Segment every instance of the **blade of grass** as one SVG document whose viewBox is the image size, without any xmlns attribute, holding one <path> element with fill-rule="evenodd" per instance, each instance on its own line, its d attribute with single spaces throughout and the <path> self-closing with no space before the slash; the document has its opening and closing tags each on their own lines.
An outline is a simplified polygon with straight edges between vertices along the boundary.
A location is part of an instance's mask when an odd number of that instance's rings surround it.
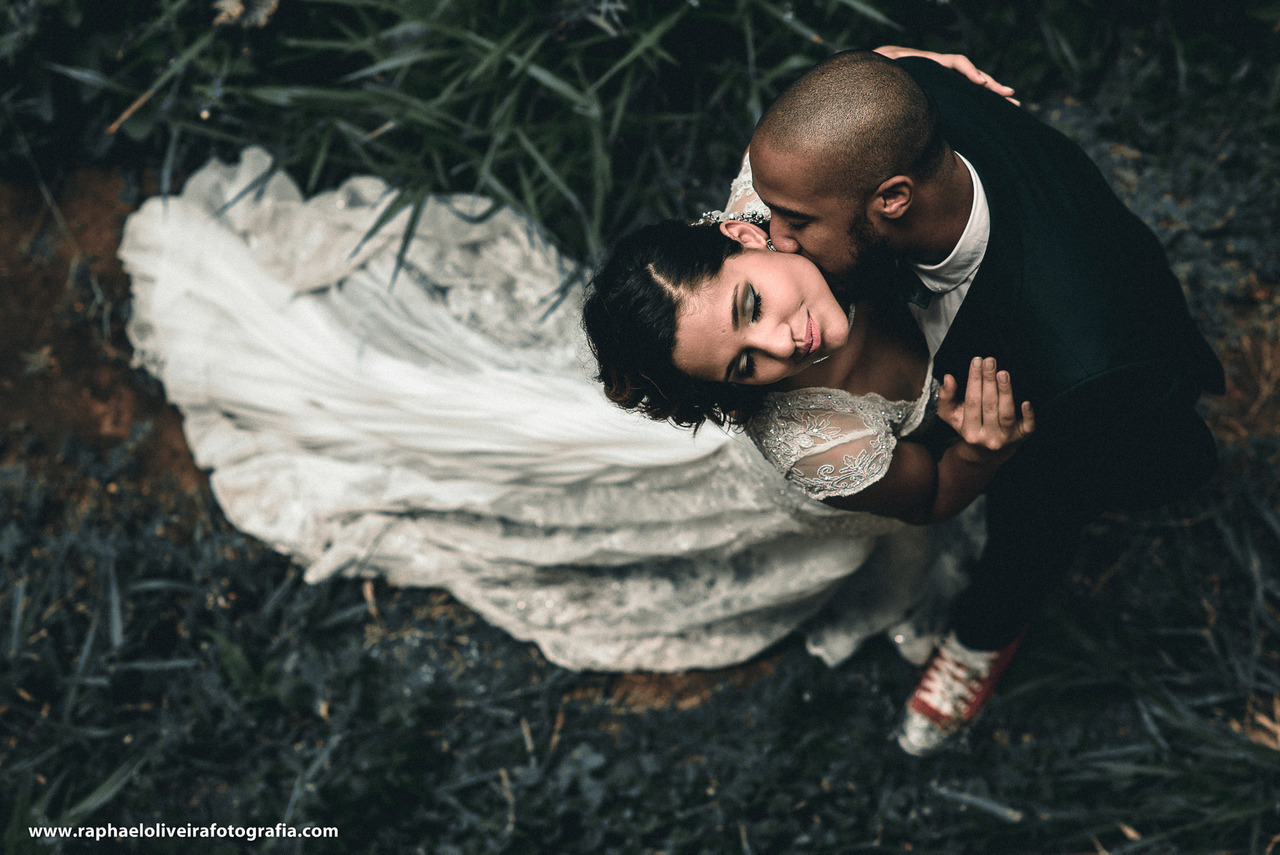
<svg viewBox="0 0 1280 855">
<path fill-rule="evenodd" d="M 393 290 L 399 274 L 402 268 L 409 249 L 416 236 L 417 226 L 428 199 L 424 193 L 415 193 L 412 197 L 408 221 L 405 226 L 396 255 L 395 264 L 388 288 Z"/>
<path fill-rule="evenodd" d="M 891 19 L 878 9 L 861 0 L 834 0 L 839 4 L 851 9 L 870 20 L 882 25 L 901 32 L 905 28 Z"/>
<path fill-rule="evenodd" d="M 26 601 L 27 578 L 24 576 L 19 579 L 10 592 L 11 599 L 10 614 L 10 630 L 9 647 L 7 656 L 11 660 L 17 657 L 23 635 L 23 617 Z"/>
<path fill-rule="evenodd" d="M 126 762 L 119 767 L 91 792 L 61 815 L 56 824 L 62 826 L 75 826 L 116 797 L 134 777 L 149 759 L 147 753 Z"/>
<path fill-rule="evenodd" d="M 44 62 L 43 67 L 96 90 L 126 93 L 131 92 L 131 88 L 93 69 L 72 67 L 53 62 Z"/>
<path fill-rule="evenodd" d="M 107 565 L 108 587 L 107 591 L 108 597 L 108 625 L 110 642 L 113 651 L 118 651 L 124 644 L 124 624 L 119 587 L 115 571 L 114 560 Z"/>
<path fill-rule="evenodd" d="M 660 42 L 665 35 L 683 19 L 688 7 L 681 6 L 638 39 L 622 57 L 591 84 L 587 92 L 598 93 L 607 81 L 623 70 L 632 68 L 636 59 L 650 52 L 654 54 L 654 59 L 675 63 L 675 58 L 669 53 L 661 49 Z"/>
<path fill-rule="evenodd" d="M 522 129 L 517 127 L 512 130 L 515 137 L 546 179 L 558 190 L 561 195 L 579 215 L 585 227 L 590 225 L 590 218 L 580 200 L 544 155 L 533 143 Z"/>
<path fill-rule="evenodd" d="M 107 129 L 107 134 L 115 133 L 125 121 L 155 93 L 160 91 L 167 83 L 184 70 L 191 61 L 208 47 L 215 37 L 215 31 L 208 31 L 199 37 L 168 65 L 166 69 L 151 85 L 146 92 L 119 116 Z"/>
<path fill-rule="evenodd" d="M 399 70 L 411 66 L 428 63 L 438 58 L 451 56 L 450 52 L 439 48 L 420 49 L 407 53 L 395 55 L 379 61 L 371 65 L 348 74 L 338 79 L 337 83 L 349 83 L 377 76 L 387 72 Z"/>
<path fill-rule="evenodd" d="M 80 647 L 74 672 L 63 708 L 62 721 L 64 725 L 69 724 L 79 687 L 84 678 L 88 665 L 98 624 L 98 611 L 94 610 L 83 642 Z"/>
</svg>

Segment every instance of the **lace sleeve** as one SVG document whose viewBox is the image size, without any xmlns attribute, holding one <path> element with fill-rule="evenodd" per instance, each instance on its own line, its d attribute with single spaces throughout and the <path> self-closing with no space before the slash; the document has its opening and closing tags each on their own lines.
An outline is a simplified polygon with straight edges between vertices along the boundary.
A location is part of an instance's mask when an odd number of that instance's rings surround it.
<svg viewBox="0 0 1280 855">
<path fill-rule="evenodd" d="M 807 389 L 794 392 L 770 395 L 763 409 L 747 425 L 747 433 L 766 458 L 791 481 L 815 499 L 851 495 L 880 480 L 888 470 L 896 443 L 890 417 L 873 398 L 854 396 L 838 390 Z"/>
</svg>

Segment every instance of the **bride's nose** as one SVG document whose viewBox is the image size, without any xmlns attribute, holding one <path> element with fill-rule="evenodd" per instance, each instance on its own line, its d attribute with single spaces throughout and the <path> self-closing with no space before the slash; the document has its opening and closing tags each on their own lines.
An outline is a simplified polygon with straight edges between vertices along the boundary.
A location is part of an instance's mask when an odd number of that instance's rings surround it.
<svg viewBox="0 0 1280 855">
<path fill-rule="evenodd" d="M 754 328 L 755 335 L 752 346 L 761 353 L 780 360 L 790 360 L 795 354 L 797 347 L 792 331 L 786 323 L 777 323 L 772 325 L 757 324 Z"/>
</svg>

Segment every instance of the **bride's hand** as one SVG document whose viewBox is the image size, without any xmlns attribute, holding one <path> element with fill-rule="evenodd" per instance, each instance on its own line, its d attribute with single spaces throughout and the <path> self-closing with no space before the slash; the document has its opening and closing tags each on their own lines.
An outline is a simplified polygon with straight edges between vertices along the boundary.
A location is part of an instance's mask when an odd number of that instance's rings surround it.
<svg viewBox="0 0 1280 855">
<path fill-rule="evenodd" d="M 977 68 L 972 61 L 962 54 L 945 54 L 892 45 L 877 47 L 874 51 L 892 59 L 896 59 L 905 56 L 917 56 L 932 60 L 945 67 L 957 71 L 973 82 L 1003 96 L 1016 105 L 1020 105 L 1020 101 L 1012 97 L 1014 89 L 1000 83 L 990 76 Z"/>
<path fill-rule="evenodd" d="M 971 362 L 964 398 L 957 401 L 958 384 L 953 376 L 946 375 L 939 393 L 937 409 L 940 417 L 956 431 L 967 448 L 969 462 L 984 465 L 1001 462 L 1011 456 L 1018 445 L 1035 431 L 1035 418 L 1030 402 L 1023 402 L 1020 409 L 1016 405 L 1008 372 L 997 370 L 996 360 L 989 357 L 985 359 L 976 358 Z"/>
</svg>

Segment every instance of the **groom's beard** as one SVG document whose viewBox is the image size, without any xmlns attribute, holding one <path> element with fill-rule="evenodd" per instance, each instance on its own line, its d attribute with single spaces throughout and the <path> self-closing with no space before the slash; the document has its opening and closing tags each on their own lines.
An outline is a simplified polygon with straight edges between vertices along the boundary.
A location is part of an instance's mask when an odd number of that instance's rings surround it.
<svg viewBox="0 0 1280 855">
<path fill-rule="evenodd" d="M 834 291 L 838 291 L 854 302 L 862 300 L 879 300 L 892 296 L 896 287 L 897 255 L 884 236 L 877 233 L 871 226 L 869 218 L 864 216 L 852 223 L 849 230 L 851 253 L 854 257 L 853 267 L 843 276 L 829 280 Z"/>
</svg>

